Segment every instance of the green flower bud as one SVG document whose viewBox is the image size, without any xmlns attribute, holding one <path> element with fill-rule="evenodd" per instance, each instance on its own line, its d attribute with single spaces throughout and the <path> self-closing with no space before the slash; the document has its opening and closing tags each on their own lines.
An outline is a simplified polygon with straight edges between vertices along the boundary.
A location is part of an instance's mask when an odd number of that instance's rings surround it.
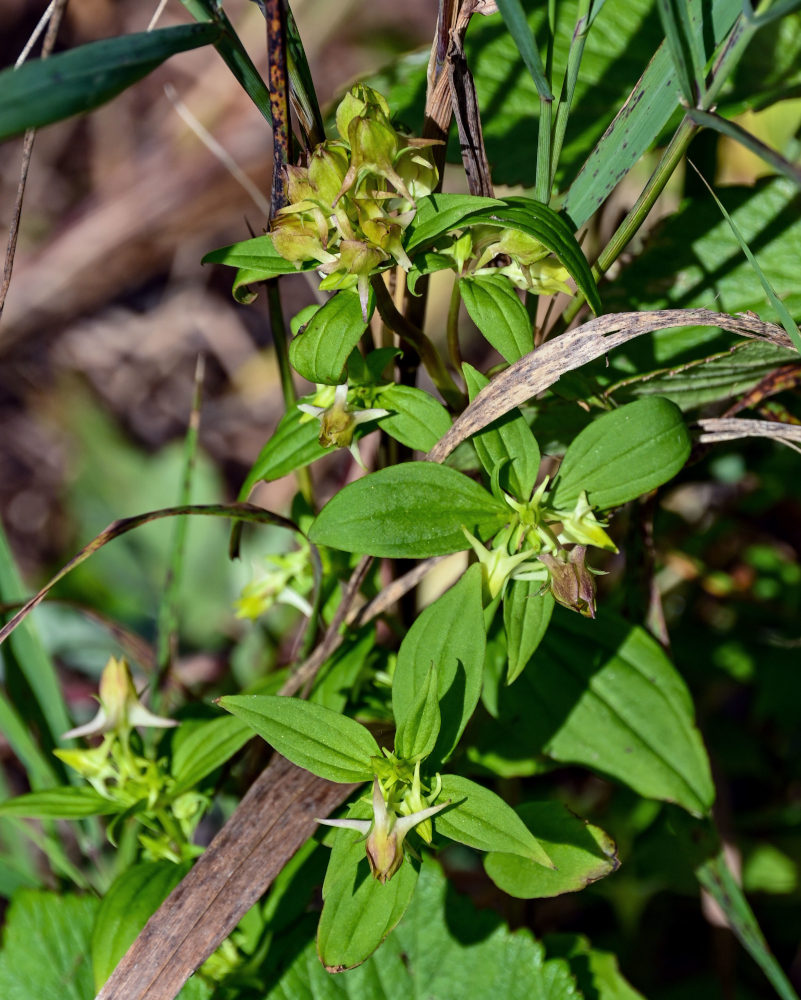
<svg viewBox="0 0 801 1000">
<path fill-rule="evenodd" d="M 374 219 L 364 219 L 362 223 L 362 229 L 365 235 L 371 243 L 386 251 L 407 271 L 411 269 L 412 263 L 402 245 L 402 226 L 391 218 L 383 217 Z"/>
<path fill-rule="evenodd" d="M 336 111 L 336 123 L 338 132 L 343 140 L 349 141 L 349 127 L 354 118 L 366 115 L 373 115 L 380 114 L 389 120 L 390 112 L 389 106 L 382 94 L 363 84 L 357 84 L 344 96 Z"/>
<path fill-rule="evenodd" d="M 322 204 L 329 206 L 333 205 L 348 169 L 349 163 L 348 153 L 342 145 L 331 142 L 325 142 L 316 147 L 309 161 L 308 174 L 310 184 L 316 196 Z"/>
<path fill-rule="evenodd" d="M 336 257 L 325 249 L 321 238 L 319 225 L 298 214 L 286 213 L 282 210 L 272 224 L 271 238 L 276 251 L 285 259 L 297 265 L 309 260 L 316 260 L 323 264 L 330 264 L 336 261 Z"/>
</svg>

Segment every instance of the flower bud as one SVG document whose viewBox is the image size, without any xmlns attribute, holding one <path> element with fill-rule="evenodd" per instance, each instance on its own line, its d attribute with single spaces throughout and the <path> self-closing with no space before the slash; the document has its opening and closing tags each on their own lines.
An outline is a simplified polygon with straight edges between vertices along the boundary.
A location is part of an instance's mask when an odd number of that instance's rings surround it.
<svg viewBox="0 0 801 1000">
<path fill-rule="evenodd" d="M 308 173 L 309 181 L 315 195 L 324 205 L 331 206 L 336 198 L 348 169 L 349 161 L 346 149 L 341 145 L 331 142 L 325 142 L 316 147 L 309 162 Z"/>
<path fill-rule="evenodd" d="M 285 214 L 279 213 L 272 224 L 271 238 L 275 250 L 286 260 L 299 266 L 307 260 L 316 260 L 323 264 L 329 264 L 336 261 L 336 257 L 324 248 L 320 235 L 319 226 L 297 214 Z"/>
<path fill-rule="evenodd" d="M 555 600 L 567 608 L 577 611 L 587 617 L 595 618 L 595 584 L 591 573 L 585 564 L 586 547 L 578 545 L 572 549 L 566 561 L 562 554 L 555 556 L 549 553 L 540 553 L 538 558 L 548 569 L 551 577 L 550 588 Z"/>
</svg>

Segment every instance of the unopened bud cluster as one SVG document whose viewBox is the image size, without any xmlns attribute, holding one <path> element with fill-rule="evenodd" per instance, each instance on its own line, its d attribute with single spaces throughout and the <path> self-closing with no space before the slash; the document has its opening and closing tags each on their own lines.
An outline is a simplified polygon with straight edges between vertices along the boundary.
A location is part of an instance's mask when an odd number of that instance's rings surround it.
<svg viewBox="0 0 801 1000">
<path fill-rule="evenodd" d="M 398 132 L 390 122 L 388 102 L 376 91 L 360 83 L 347 94 L 336 111 L 336 124 L 340 139 L 324 141 L 313 150 L 307 166 L 287 167 L 288 205 L 277 213 L 271 232 L 274 248 L 287 260 L 298 264 L 315 259 L 326 276 L 320 288 L 335 289 L 357 286 L 365 312 L 370 274 L 391 259 L 407 270 L 412 266 L 402 246 L 402 234 L 416 212 L 416 199 L 432 193 L 439 177 L 428 150 L 433 141 L 411 138 Z"/>
</svg>

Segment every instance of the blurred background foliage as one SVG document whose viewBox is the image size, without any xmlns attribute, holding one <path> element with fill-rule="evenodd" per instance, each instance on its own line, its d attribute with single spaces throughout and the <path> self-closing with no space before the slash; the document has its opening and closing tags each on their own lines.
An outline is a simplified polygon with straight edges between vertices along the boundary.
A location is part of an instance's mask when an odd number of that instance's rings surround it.
<svg viewBox="0 0 801 1000">
<path fill-rule="evenodd" d="M 178 502 L 196 356 L 206 354 L 206 371 L 193 502 L 231 500 L 283 409 L 263 298 L 248 308 L 232 302 L 229 276 L 198 263 L 204 252 L 264 228 L 264 212 L 183 123 L 163 93 L 167 82 L 263 192 L 269 191 L 270 133 L 220 60 L 202 50 L 180 55 L 91 116 L 49 127 L 38 135 L 27 192 L 15 272 L 0 331 L 0 516 L 29 591 L 42 584 L 75 550 L 113 519 Z M 797 986 L 801 986 L 801 518 L 799 455 L 772 443 L 758 442 L 700 452 L 665 493 L 655 516 L 657 571 L 674 658 L 691 688 L 719 786 L 718 822 L 766 937 Z M 616 838 L 621 870 L 581 893 L 525 903 L 502 896 L 466 856 L 455 850 L 447 863 L 458 886 L 517 925 L 528 925 L 557 954 L 560 934 L 585 933 L 596 947 L 615 951 L 630 982 L 652 999 L 770 996 L 769 987 L 711 905 L 698 906 L 698 887 L 668 832 L 674 811 L 578 769 L 560 768 L 536 777 L 536 793 L 557 797 Z M 35 619 L 77 716 L 89 715 L 99 669 L 128 633 L 140 643 L 130 654 L 141 670 L 153 667 L 156 621 L 175 526 L 161 521 L 116 541 L 67 577 Z M 229 563 L 225 523 L 204 519 L 190 525 L 177 611 L 181 630 L 173 681 L 194 696 L 238 688 L 289 660 L 296 613 L 279 606 L 259 625 L 235 620 L 232 603 L 260 555 L 286 543 L 272 528 L 251 533 L 243 560 Z M 376 73 L 401 121 L 418 129 L 424 68 L 437 10 L 430 0 L 296 0 L 293 6 L 322 103 L 330 103 L 355 77 Z M 719 309 L 754 309 L 770 319 L 760 288 L 712 201 L 700 197 L 691 180 L 679 174 L 653 211 L 641 255 L 603 290 L 608 309 L 703 305 L 692 291 L 713 261 Z M 799 197 L 785 180 L 761 179 L 768 168 L 725 138 L 703 135 L 692 150 L 729 189 L 722 197 L 754 248 L 796 277 L 788 303 L 798 317 Z M 509 137 L 510 120 L 527 129 L 534 85 L 522 69 L 512 78 L 514 45 L 497 20 L 481 26 L 489 41 L 475 65 L 489 156 L 503 185 L 526 181 L 526 143 Z M 794 160 L 801 146 L 801 99 L 785 100 L 763 110 L 749 108 L 750 80 L 798 64 L 798 30 L 752 47 L 723 103 L 742 113 L 741 123 Z M 130 0 L 87 0 L 69 5 L 57 49 L 115 34 L 143 30 L 151 13 Z M 605 390 L 637 371 L 699 357 L 697 339 L 685 346 L 670 334 L 641 340 L 583 374 Z M 565 148 L 565 168 L 605 123 L 596 109 L 624 99 L 590 73 Z M 0 61 L 13 63 L 42 12 L 27 0 L 5 0 L 0 9 Z M 564 392 L 557 411 L 529 413 L 544 448 L 583 423 L 584 413 Z M 225 7 L 260 69 L 265 67 L 264 22 L 254 3 L 233 0 Z M 599 604 L 631 613 L 637 601 L 633 578 L 612 558 Z M 14 198 L 21 142 L 0 147 L 0 218 L 7 219 Z M 595 238 L 608 234 L 632 201 L 645 166 L 604 207 Z M 628 16 L 642 18 L 637 44 L 653 50 L 662 32 L 652 4 L 637 0 Z M 261 484 L 253 499 L 272 509 L 286 509 L 294 483 Z M 299 275 L 283 283 L 287 319 L 314 299 Z M 23 791 L 24 774 L 0 736 L 6 788 Z M 801 420 L 797 380 L 768 403 Z M 428 315 L 435 326 L 447 311 L 447 296 L 434 279 Z M 763 232 L 759 213 L 778 208 L 784 224 Z M 528 777 L 505 778 L 511 798 L 523 796 Z M 177 6 L 164 14 L 163 26 L 184 21 Z M 338 463 L 325 459 L 323 476 L 342 477 Z M 7 896 L 15 879 L 3 868 L 0 887 Z M 614 36 L 598 33 L 590 46 L 614 45 Z M 445 181 L 450 190 L 465 189 L 456 170 Z M 712 332 L 702 353 L 724 349 Z M 701 403 L 721 413 L 713 391 Z M 634 517 L 628 551 L 638 551 Z M 381 67 L 410 51 L 390 72 Z"/>
</svg>

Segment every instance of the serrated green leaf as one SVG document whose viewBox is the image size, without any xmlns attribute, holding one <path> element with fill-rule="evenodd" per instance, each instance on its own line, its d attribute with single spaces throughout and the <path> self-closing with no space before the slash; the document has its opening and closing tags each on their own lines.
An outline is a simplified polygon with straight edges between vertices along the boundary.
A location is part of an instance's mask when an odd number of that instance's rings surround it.
<svg viewBox="0 0 801 1000">
<path fill-rule="evenodd" d="M 145 76 L 173 54 L 215 43 L 222 34 L 216 25 L 204 24 L 170 27 L 93 42 L 41 59 L 29 60 L 19 67 L 0 71 L 0 140 L 93 109 L 108 101 Z"/>
<path fill-rule="evenodd" d="M 455 893 L 436 862 L 425 858 L 412 900 L 400 924 L 378 951 L 361 966 L 332 978 L 322 967 L 312 944 L 296 955 L 264 1000 L 332 1000 L 336 997 L 345 1000 L 459 1000 L 469 997 L 501 996 L 506 1000 L 579 1000 L 580 996 L 565 960 L 545 960 L 545 948 L 526 930 L 511 932 L 501 918 L 490 909 L 476 909 L 465 894 Z"/>
<path fill-rule="evenodd" d="M 204 721 L 191 727 L 187 735 L 178 741 L 172 757 L 171 769 L 175 784 L 172 792 L 176 795 L 193 787 L 236 754 L 253 736 L 252 729 L 240 720 L 229 716 Z M 183 723 L 180 730 L 188 724 Z"/>
<path fill-rule="evenodd" d="M 451 800 L 455 806 L 436 815 L 434 822 L 436 833 L 482 851 L 497 851 L 517 855 L 552 869 L 553 864 L 546 851 L 512 808 L 492 791 L 466 778 L 457 775 L 447 774 L 442 776 L 442 786 L 438 803 Z"/>
<path fill-rule="evenodd" d="M 363 317 L 359 295 L 353 290 L 343 290 L 338 292 L 313 315 L 303 332 L 292 340 L 289 350 L 290 362 L 296 371 L 311 382 L 334 385 L 344 381 L 346 360 L 366 329 L 367 324 Z M 368 319 L 373 310 L 373 294 L 370 290 Z"/>
<path fill-rule="evenodd" d="M 293 406 L 284 414 L 270 439 L 266 442 L 247 477 L 240 493 L 240 499 L 246 498 L 256 483 L 262 480 L 271 481 L 278 479 L 312 463 L 330 451 L 319 444 L 320 423 Z"/>
<path fill-rule="evenodd" d="M 337 782 L 358 782 L 373 779 L 370 757 L 380 756 L 380 749 L 369 731 L 354 720 L 319 705 L 293 698 L 265 695 L 237 695 L 220 698 L 219 703 L 223 708 L 240 718 L 282 755 L 297 765 L 325 779 Z"/>
<path fill-rule="evenodd" d="M 379 420 L 378 424 L 386 433 L 408 447 L 420 451 L 429 452 L 451 427 L 451 419 L 446 409 L 428 393 L 414 387 L 395 383 L 383 389 L 376 396 L 375 405 L 391 411 L 390 415 Z"/>
<path fill-rule="evenodd" d="M 418 199 L 416 215 L 405 231 L 405 248 L 408 254 L 414 256 L 412 251 L 435 240 L 439 236 L 466 223 L 474 214 L 504 206 L 504 202 L 495 199 L 469 195 L 437 193 Z"/>
<path fill-rule="evenodd" d="M 392 695 L 395 718 L 403 720 L 411 714 L 418 692 L 426 680 L 432 661 L 436 667 L 441 727 L 432 756 L 435 763 L 446 759 L 455 747 L 478 702 L 481 690 L 486 639 L 483 621 L 481 594 L 481 567 L 473 564 L 460 580 L 420 614 L 407 633 L 400 647 L 393 679 Z"/>
<path fill-rule="evenodd" d="M 434 749 L 441 724 L 438 693 L 438 673 L 436 664 L 432 661 L 424 682 L 417 692 L 405 716 L 395 718 L 396 725 L 395 752 L 401 758 L 415 761 L 425 759 Z"/>
<path fill-rule="evenodd" d="M 556 869 L 547 868 L 515 854 L 490 852 L 484 860 L 485 870 L 494 883 L 505 892 L 517 898 L 545 898 L 580 890 L 616 870 L 619 866 L 614 843 L 603 830 L 582 820 L 557 801 L 528 802 L 518 807 L 516 812 L 547 853 Z"/>
<path fill-rule="evenodd" d="M 505 277 L 492 275 L 459 279 L 459 286 L 462 299 L 469 315 L 487 341 L 498 351 L 505 360 L 511 363 L 533 350 L 533 333 L 530 319 L 512 284 Z"/>
<path fill-rule="evenodd" d="M 511 580 L 504 597 L 503 612 L 507 641 L 508 661 L 507 684 L 512 684 L 528 664 L 543 638 L 549 625 L 555 602 L 550 591 L 541 594 L 542 584 L 535 581 Z"/>
<path fill-rule="evenodd" d="M 317 544 L 373 556 L 418 558 L 461 551 L 469 547 L 461 526 L 484 538 L 494 534 L 508 518 L 508 509 L 477 484 L 451 468 L 426 462 L 409 462 L 376 472 L 348 485 L 330 500 L 313 523 L 309 533 L 310 540 Z"/>
<path fill-rule="evenodd" d="M 705 749 L 694 723 L 692 702 L 684 682 L 661 648 L 645 631 L 606 612 L 594 622 L 558 608 L 535 658 L 513 687 L 500 691 L 500 708 L 509 725 L 522 725 L 533 754 L 541 750 L 557 761 L 584 764 L 625 783 L 642 796 L 674 802 L 696 815 L 707 814 L 715 796 Z"/>
<path fill-rule="evenodd" d="M 543 939 L 548 955 L 558 956 L 566 959 L 584 997 L 599 1000 L 646 1000 L 643 996 L 628 983 L 620 971 L 617 959 L 614 954 L 591 947 L 589 941 L 581 935 L 565 934 L 549 934 Z"/>
<path fill-rule="evenodd" d="M 552 494 L 552 503 L 565 508 L 574 506 L 582 491 L 586 491 L 590 503 L 597 508 L 606 509 L 631 500 L 667 482 L 681 469 L 690 454 L 691 441 L 680 411 L 673 403 L 660 397 L 653 396 L 638 400 L 598 417 L 579 434 L 569 446 L 559 471 Z"/>
<path fill-rule="evenodd" d="M 357 966 L 370 956 L 399 922 L 411 901 L 418 878 L 418 869 L 407 856 L 400 868 L 386 884 L 382 884 L 370 874 L 363 838 L 356 831 L 340 830 L 335 840 L 323 889 L 323 908 L 317 932 L 317 950 L 320 960 L 329 972 L 340 972 Z M 355 803 L 348 811 L 348 818 L 364 819 L 370 810 L 364 803 Z"/>
<path fill-rule="evenodd" d="M 472 436 L 472 441 L 485 472 L 491 476 L 495 468 L 502 466 L 500 478 L 501 486 L 520 500 L 527 501 L 531 496 L 540 467 L 540 451 L 536 440 L 520 411 L 516 409 L 500 418 Z M 466 363 L 462 367 L 470 401 L 490 382 L 488 378 Z"/>
<path fill-rule="evenodd" d="M 89 949 L 92 927 L 100 901 L 89 895 L 80 897 L 28 889 L 17 892 L 4 919 L 3 949 L 0 953 L 0 995 L 5 1000 L 56 1000 L 89 1000 L 95 995 Z"/>
<path fill-rule="evenodd" d="M 101 901 L 94 923 L 91 940 L 91 953 L 95 990 L 99 991 L 150 917 L 187 873 L 190 867 L 189 863 L 177 865 L 171 862 L 159 861 L 139 863 L 123 872 L 113 883 Z"/>
<path fill-rule="evenodd" d="M 12 816 L 28 818 L 75 819 L 98 815 L 108 815 L 123 811 L 124 806 L 102 796 L 92 788 L 83 786 L 71 787 L 67 786 L 41 790 L 18 796 L 0 803 L 0 816 Z"/>
</svg>

